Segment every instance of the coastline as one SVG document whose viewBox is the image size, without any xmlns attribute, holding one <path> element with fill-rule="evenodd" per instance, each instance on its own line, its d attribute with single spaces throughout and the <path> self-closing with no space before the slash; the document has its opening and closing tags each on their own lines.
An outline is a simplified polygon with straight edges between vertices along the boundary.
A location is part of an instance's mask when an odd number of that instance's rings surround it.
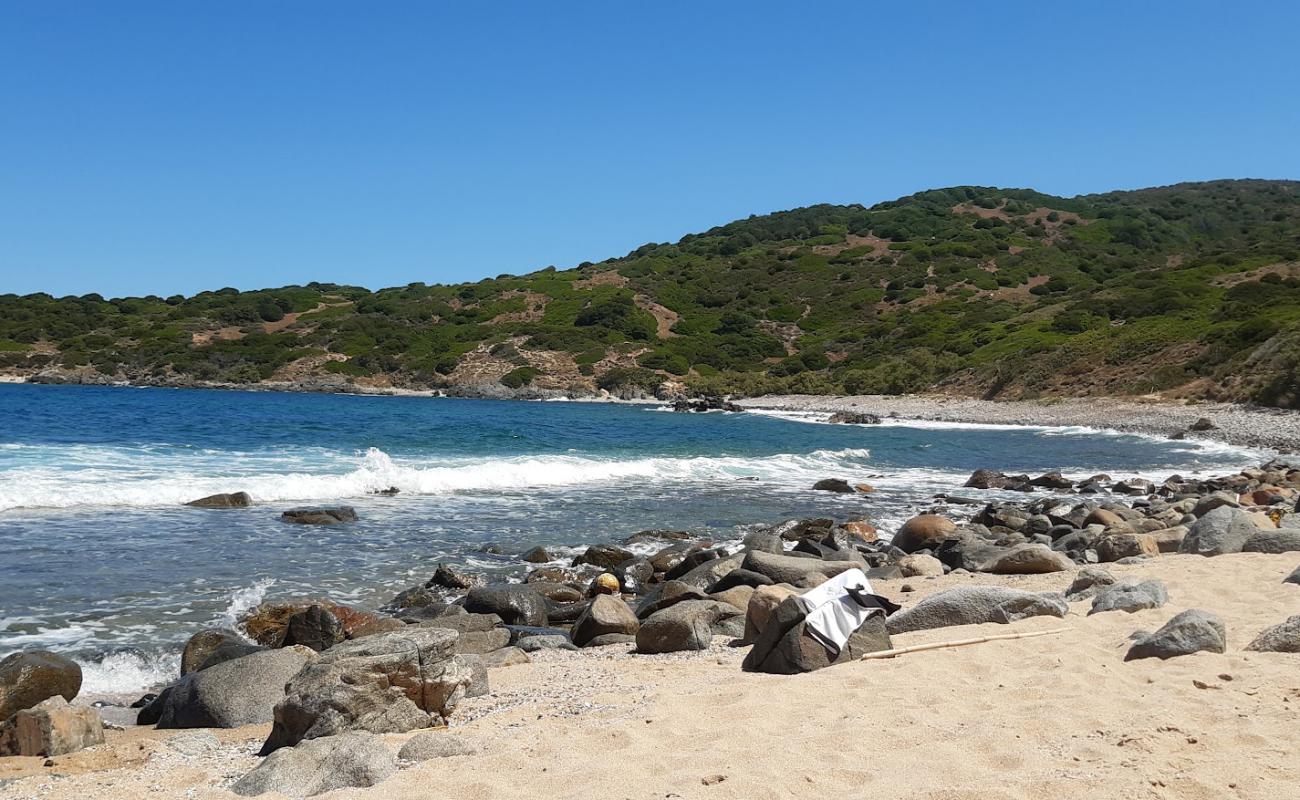
<svg viewBox="0 0 1300 800">
<path fill-rule="evenodd" d="M 991 401 L 945 395 L 923 394 L 895 396 L 828 396 L 802 395 L 757 397 L 734 401 L 743 408 L 795 412 L 819 412 L 856 411 L 884 417 L 939 422 L 1054 427 L 1076 426 L 1166 437 L 1184 433 L 1188 440 L 1205 439 L 1237 446 L 1272 450 L 1283 453 L 1300 451 L 1300 411 L 1225 403 L 1186 404 L 1160 400 L 1121 398 L 1064 398 L 1035 401 Z M 1204 417 L 1216 427 L 1191 433 L 1190 427 Z"/>
</svg>

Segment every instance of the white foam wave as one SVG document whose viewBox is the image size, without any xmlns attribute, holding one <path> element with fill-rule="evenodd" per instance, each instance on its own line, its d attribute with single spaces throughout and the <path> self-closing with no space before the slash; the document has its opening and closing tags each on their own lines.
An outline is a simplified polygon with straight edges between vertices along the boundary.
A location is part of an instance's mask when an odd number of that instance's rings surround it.
<svg viewBox="0 0 1300 800">
<path fill-rule="evenodd" d="M 210 475 L 182 471 L 175 457 L 161 460 L 166 471 L 137 464 L 134 472 L 93 467 L 85 469 L 20 468 L 0 474 L 0 511 L 17 508 L 148 507 L 175 505 L 216 492 L 247 491 L 258 502 L 313 501 L 362 497 L 394 486 L 403 494 L 430 495 L 477 491 L 537 489 L 625 481 L 703 481 L 752 477 L 797 486 L 836 470 L 862 469 L 871 453 L 862 448 L 760 457 L 660 457 L 617 459 L 548 455 L 490 458 L 431 459 L 398 463 L 382 451 L 371 447 L 353 470 L 324 474 L 303 471 Z M 305 467 L 300 458 L 284 459 L 283 466 Z M 264 458 L 258 465 L 263 468 L 277 466 Z M 329 459 L 328 467 L 339 468 L 339 459 Z"/>
<path fill-rule="evenodd" d="M 217 618 L 217 622 L 223 627 L 235 629 L 240 619 L 247 613 L 261 604 L 268 590 L 277 583 L 275 579 L 265 579 L 250 586 L 239 589 L 232 593 L 230 601 L 225 609 Z"/>
<path fill-rule="evenodd" d="M 86 694 L 125 694 L 138 692 L 173 681 L 179 676 L 180 656 L 174 653 L 151 656 L 129 651 L 108 654 L 99 660 L 77 660 L 82 669 L 83 679 L 81 693 Z"/>
</svg>

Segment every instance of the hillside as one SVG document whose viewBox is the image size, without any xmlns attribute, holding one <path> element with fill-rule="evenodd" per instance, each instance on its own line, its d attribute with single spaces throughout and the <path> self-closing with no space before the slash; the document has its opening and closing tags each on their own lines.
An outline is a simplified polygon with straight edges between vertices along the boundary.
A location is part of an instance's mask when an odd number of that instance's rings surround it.
<svg viewBox="0 0 1300 800">
<path fill-rule="evenodd" d="M 667 380 L 697 391 L 742 393 L 905 393 L 931 388 L 993 398 L 1150 393 L 1295 406 L 1300 399 L 1300 183 L 1240 179 L 1066 198 L 1025 190 L 965 187 L 928 191 L 869 207 L 820 205 L 736 221 L 669 244 L 647 244 L 621 258 L 458 285 L 411 285 L 379 290 L 320 283 L 244 292 L 226 288 L 189 297 L 0 296 L 0 372 L 35 380 L 180 385 L 271 382 L 315 386 L 444 388 L 463 393 L 654 392 Z"/>
</svg>

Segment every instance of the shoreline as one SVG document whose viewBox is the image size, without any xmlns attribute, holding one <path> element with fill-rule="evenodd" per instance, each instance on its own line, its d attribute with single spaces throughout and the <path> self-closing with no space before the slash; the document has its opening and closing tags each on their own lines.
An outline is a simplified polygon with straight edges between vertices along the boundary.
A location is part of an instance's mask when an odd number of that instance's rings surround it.
<svg viewBox="0 0 1300 800">
<path fill-rule="evenodd" d="M 990 401 L 944 395 L 924 394 L 895 396 L 869 395 L 863 396 L 773 395 L 734 401 L 745 409 L 829 413 L 848 411 L 868 413 L 882 417 L 936 422 L 1045 427 L 1081 427 L 1167 437 L 1183 433 L 1188 440 L 1209 440 L 1242 447 L 1265 449 L 1284 453 L 1300 451 L 1300 411 L 1222 403 L 1185 404 L 1167 401 L 1118 398 L 1065 398 L 1036 401 Z M 1216 427 L 1192 433 L 1190 427 L 1204 417 Z"/>
</svg>

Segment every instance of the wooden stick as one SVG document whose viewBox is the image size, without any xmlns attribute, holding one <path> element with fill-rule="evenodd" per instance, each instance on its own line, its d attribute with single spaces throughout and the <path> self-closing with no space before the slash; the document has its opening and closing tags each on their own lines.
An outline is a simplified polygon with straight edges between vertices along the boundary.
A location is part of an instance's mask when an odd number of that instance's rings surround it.
<svg viewBox="0 0 1300 800">
<path fill-rule="evenodd" d="M 884 658 L 889 658 L 910 653 L 936 649 L 964 646 L 999 640 L 1008 640 L 1058 634 L 1071 630 L 1069 627 L 1048 630 L 989 635 L 981 637 L 959 640 L 926 643 L 883 651 L 871 652 L 862 656 L 860 660 L 866 660 Z"/>
</svg>

